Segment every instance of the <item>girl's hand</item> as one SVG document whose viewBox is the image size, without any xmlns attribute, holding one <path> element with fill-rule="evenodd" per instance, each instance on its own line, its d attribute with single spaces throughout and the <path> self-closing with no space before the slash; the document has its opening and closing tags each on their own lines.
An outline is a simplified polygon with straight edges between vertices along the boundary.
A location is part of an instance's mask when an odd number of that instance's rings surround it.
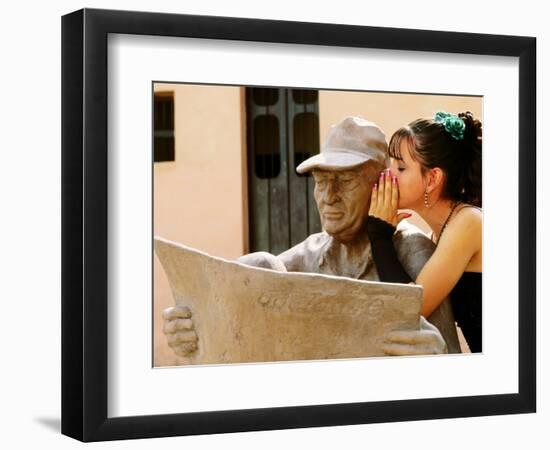
<svg viewBox="0 0 550 450">
<path fill-rule="evenodd" d="M 399 190 L 396 177 L 392 174 L 390 169 L 385 169 L 380 175 L 378 183 L 375 183 L 372 190 L 369 215 L 380 219 L 396 227 L 399 222 L 403 219 L 411 216 L 411 214 L 403 213 L 398 214 L 397 210 L 399 195 Z"/>
</svg>

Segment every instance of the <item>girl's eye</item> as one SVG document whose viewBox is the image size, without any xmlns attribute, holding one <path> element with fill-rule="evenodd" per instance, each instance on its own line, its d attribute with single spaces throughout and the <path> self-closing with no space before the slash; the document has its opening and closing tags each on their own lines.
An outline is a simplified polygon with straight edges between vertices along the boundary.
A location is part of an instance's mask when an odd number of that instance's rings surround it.
<svg viewBox="0 0 550 450">
<path fill-rule="evenodd" d="M 405 170 L 405 168 L 403 167 L 398 167 L 398 171 L 401 172 Z"/>
</svg>

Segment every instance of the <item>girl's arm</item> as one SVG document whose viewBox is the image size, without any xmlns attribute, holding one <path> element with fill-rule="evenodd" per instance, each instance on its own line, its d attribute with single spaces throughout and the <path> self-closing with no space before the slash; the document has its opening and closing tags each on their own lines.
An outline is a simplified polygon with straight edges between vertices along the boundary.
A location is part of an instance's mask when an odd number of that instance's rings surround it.
<svg viewBox="0 0 550 450">
<path fill-rule="evenodd" d="M 417 277 L 416 283 L 423 286 L 423 305 L 421 314 L 428 317 L 450 293 L 466 269 L 471 259 L 481 249 L 481 221 L 477 211 L 470 208 L 465 208 L 459 211 L 447 227 L 440 240 L 436 249 Z"/>
</svg>

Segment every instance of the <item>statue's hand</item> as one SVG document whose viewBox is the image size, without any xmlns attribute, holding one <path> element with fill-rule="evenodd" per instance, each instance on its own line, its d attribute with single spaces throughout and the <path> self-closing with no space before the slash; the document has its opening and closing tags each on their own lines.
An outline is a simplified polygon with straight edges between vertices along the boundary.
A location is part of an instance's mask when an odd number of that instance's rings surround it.
<svg viewBox="0 0 550 450">
<path fill-rule="evenodd" d="M 167 338 L 168 344 L 178 356 L 186 357 L 190 355 L 198 349 L 198 338 L 194 328 L 191 311 L 187 307 L 181 306 L 174 306 L 164 310 L 163 313 L 164 322 L 163 331 Z"/>
<path fill-rule="evenodd" d="M 393 331 L 387 334 L 383 348 L 384 352 L 388 355 L 400 356 L 409 355 L 418 355 L 441 354 L 448 353 L 446 343 L 438 329 L 427 321 L 422 315 L 420 318 L 420 329 L 411 331 Z"/>
</svg>

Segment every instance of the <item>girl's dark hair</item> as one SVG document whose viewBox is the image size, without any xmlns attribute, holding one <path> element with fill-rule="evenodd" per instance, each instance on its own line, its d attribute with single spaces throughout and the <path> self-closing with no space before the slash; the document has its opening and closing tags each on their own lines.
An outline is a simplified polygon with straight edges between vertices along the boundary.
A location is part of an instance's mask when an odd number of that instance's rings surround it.
<svg viewBox="0 0 550 450">
<path fill-rule="evenodd" d="M 411 157 L 420 163 L 423 175 L 428 169 L 439 167 L 445 173 L 444 186 L 442 192 L 443 197 L 451 200 L 464 202 L 481 207 L 482 203 L 481 183 L 482 179 L 482 125 L 480 121 L 474 118 L 470 111 L 457 114 L 465 123 L 464 135 L 463 139 L 457 140 L 445 129 L 443 124 L 436 122 L 432 119 L 419 119 L 412 122 L 407 126 L 399 129 L 392 135 L 389 145 L 389 155 L 394 159 L 402 160 L 400 149 L 401 142 L 407 142 Z"/>
</svg>

